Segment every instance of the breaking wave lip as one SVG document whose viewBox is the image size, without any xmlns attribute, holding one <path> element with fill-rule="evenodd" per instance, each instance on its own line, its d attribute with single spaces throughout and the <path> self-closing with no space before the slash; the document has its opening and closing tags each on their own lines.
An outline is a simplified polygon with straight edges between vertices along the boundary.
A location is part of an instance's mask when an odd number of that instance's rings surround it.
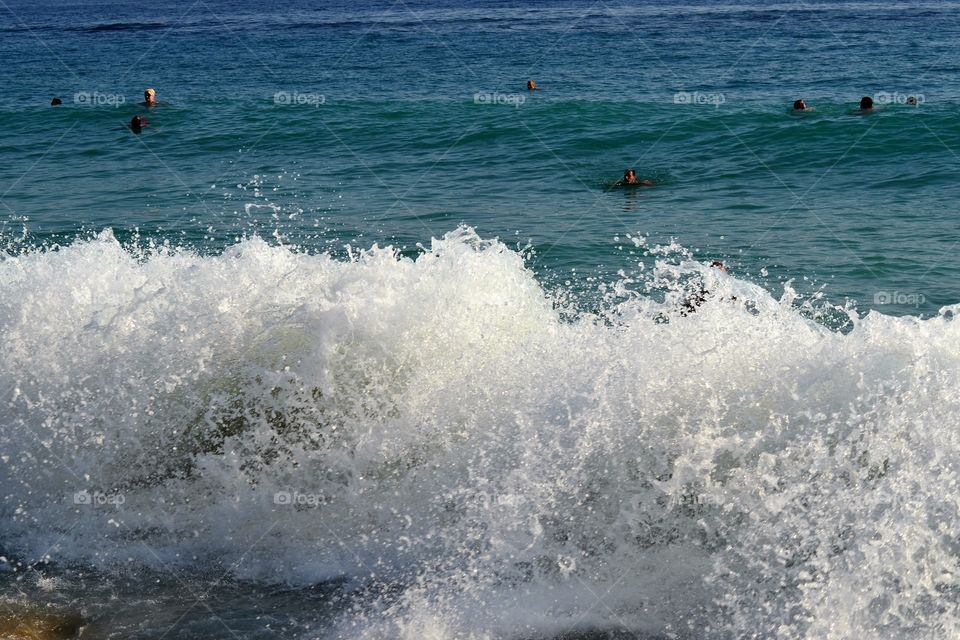
<svg viewBox="0 0 960 640">
<path fill-rule="evenodd" d="M 648 247 L 641 236 L 630 240 L 656 259 L 656 266 L 601 285 L 602 308 L 583 311 L 546 292 L 518 253 L 463 226 L 407 258 L 388 246 L 350 252 L 348 260 L 299 253 L 253 238 L 207 257 L 159 245 L 142 254 L 121 246 L 110 234 L 57 249 L 4 257 L 0 264 L 0 388 L 6 393 L 0 406 L 0 546 L 25 563 L 43 557 L 115 571 L 133 566 L 228 569 L 237 579 L 301 586 L 335 579 L 372 596 L 343 614 L 339 634 L 351 637 L 526 637 L 604 629 L 674 637 L 848 637 L 868 634 L 907 637 L 960 632 L 952 612 L 960 602 L 960 548 L 952 535 L 960 521 L 955 485 L 960 474 L 960 334 L 952 306 L 931 319 L 850 314 L 850 330 L 837 332 L 811 320 L 788 286 L 782 298 L 696 262 L 682 246 Z M 692 291 L 702 300 L 685 310 Z"/>
</svg>

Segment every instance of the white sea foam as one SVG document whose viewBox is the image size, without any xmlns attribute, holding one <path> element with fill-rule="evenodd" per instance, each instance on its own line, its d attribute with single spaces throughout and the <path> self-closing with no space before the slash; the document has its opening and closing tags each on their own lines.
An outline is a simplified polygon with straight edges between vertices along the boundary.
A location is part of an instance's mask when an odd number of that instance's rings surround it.
<svg viewBox="0 0 960 640">
<path fill-rule="evenodd" d="M 960 634 L 957 532 L 960 512 L 960 331 L 950 312 L 927 320 L 871 313 L 841 333 L 812 322 L 788 293 L 778 301 L 759 288 L 696 263 L 675 246 L 664 250 L 654 271 L 606 285 L 607 302 L 590 313 L 558 308 L 515 251 L 459 228 L 412 260 L 376 246 L 343 261 L 246 240 L 213 258 L 170 249 L 137 256 L 108 234 L 55 251 L 28 253 L 0 261 L 0 460 L 0 545 L 8 557 L 92 563 L 109 572 L 143 565 L 187 569 L 217 565 L 242 579 L 303 585 L 340 577 L 371 594 L 362 608 L 344 613 L 342 636 L 432 638 L 558 635 L 571 630 L 625 628 L 643 635 L 689 637 L 949 637 Z M 682 311 L 692 281 L 708 291 L 695 313 Z"/>
</svg>

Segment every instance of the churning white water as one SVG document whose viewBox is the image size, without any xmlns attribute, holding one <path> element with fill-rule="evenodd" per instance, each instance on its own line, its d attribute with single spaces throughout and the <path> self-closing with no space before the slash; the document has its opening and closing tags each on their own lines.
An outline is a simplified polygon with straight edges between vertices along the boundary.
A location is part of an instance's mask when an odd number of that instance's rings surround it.
<svg viewBox="0 0 960 640">
<path fill-rule="evenodd" d="M 665 250 L 654 270 L 609 284 L 593 312 L 572 308 L 544 290 L 518 253 L 462 227 L 411 259 L 376 246 L 343 261 L 245 239 L 215 258 L 165 248 L 138 255 L 108 234 L 56 250 L 30 252 L 0 260 L 0 547 L 10 562 L 53 561 L 110 572 L 170 567 L 187 572 L 217 565 L 236 579 L 303 586 L 336 579 L 363 596 L 341 610 L 335 635 L 373 638 L 545 637 L 618 628 L 646 637 L 923 638 L 960 636 L 960 492 L 960 327 L 949 308 L 933 319 L 850 314 L 849 332 L 818 325 L 788 291 L 779 301 L 760 288 Z M 683 305 L 692 293 L 704 301 L 692 312 Z"/>
</svg>

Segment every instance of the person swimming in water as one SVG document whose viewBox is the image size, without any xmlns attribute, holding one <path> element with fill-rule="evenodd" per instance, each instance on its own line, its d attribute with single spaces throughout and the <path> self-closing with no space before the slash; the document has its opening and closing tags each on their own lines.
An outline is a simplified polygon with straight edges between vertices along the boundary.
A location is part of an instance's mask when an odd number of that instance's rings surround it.
<svg viewBox="0 0 960 640">
<path fill-rule="evenodd" d="M 860 99 L 859 108 L 854 113 L 869 113 L 873 111 L 874 107 L 874 103 L 872 98 L 868 96 L 865 96 Z"/>
<path fill-rule="evenodd" d="M 654 181 L 647 179 L 638 180 L 635 170 L 629 167 L 624 173 L 622 180 L 617 183 L 617 186 L 633 185 L 638 186 L 654 186 Z"/>
<path fill-rule="evenodd" d="M 809 110 L 804 100 L 798 98 L 793 104 L 793 109 L 796 111 L 805 111 Z"/>
<path fill-rule="evenodd" d="M 705 287 L 703 280 L 696 281 L 694 290 L 682 302 L 680 306 L 679 312 L 681 316 L 687 316 L 688 314 L 695 313 L 699 307 L 712 297 L 712 293 Z M 729 274 L 728 268 L 724 262 L 719 260 L 715 260 L 711 262 L 710 267 L 717 270 L 722 273 Z M 729 300 L 734 302 L 738 299 L 734 296 L 730 296 Z"/>
<path fill-rule="evenodd" d="M 529 79 L 527 82 L 527 89 L 531 91 L 535 90 L 537 89 L 535 81 L 533 79 Z"/>
<path fill-rule="evenodd" d="M 148 121 L 140 115 L 135 115 L 131 120 L 128 126 L 134 134 L 139 134 L 142 130 L 142 128 L 148 125 Z"/>
<path fill-rule="evenodd" d="M 149 88 L 144 91 L 144 100 L 143 105 L 148 106 L 155 106 L 159 103 L 156 98 L 156 92 L 154 88 Z"/>
<path fill-rule="evenodd" d="M 62 105 L 62 100 L 58 97 L 54 97 L 51 101 L 51 106 L 57 106 Z"/>
</svg>

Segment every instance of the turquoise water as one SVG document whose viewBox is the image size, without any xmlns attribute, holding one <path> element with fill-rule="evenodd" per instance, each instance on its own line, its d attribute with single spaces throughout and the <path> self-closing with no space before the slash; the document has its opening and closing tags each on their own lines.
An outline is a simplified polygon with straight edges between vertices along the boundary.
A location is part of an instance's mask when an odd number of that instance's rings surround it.
<svg viewBox="0 0 960 640">
<path fill-rule="evenodd" d="M 84 622 L 82 638 L 819 638 L 960 636 L 960 509 L 956 496 L 960 465 L 960 286 L 956 277 L 960 2 L 723 3 L 457 2 L 113 2 L 0 0 L 0 637 L 18 620 L 48 614 Z M 613 185 L 629 166 L 656 186 L 623 190 Z M 138 105 L 145 87 L 157 88 L 160 106 Z M 864 94 L 879 103 L 872 114 L 852 112 Z M 138 113 L 150 121 L 139 135 L 124 127 Z M 797 97 L 815 109 L 792 113 Z"/>
<path fill-rule="evenodd" d="M 218 3 L 104 4 L 14 3 L 4 13 L 4 90 L 0 103 L 0 183 L 4 186 L 5 239 L 19 238 L 25 217 L 30 245 L 110 228 L 121 238 L 133 231 L 215 253 L 252 232 L 315 252 L 384 243 L 412 249 L 465 223 L 487 236 L 537 247 L 533 266 L 545 274 L 609 274 L 633 267 L 614 239 L 628 232 L 681 243 L 776 291 L 785 279 L 801 280 L 805 294 L 822 288 L 834 304 L 852 297 L 865 312 L 884 291 L 912 295 L 923 303 L 883 305 L 885 313 L 929 313 L 960 298 L 952 275 L 957 156 L 956 5 L 950 3 L 728 4 L 711 2 L 645 7 L 544 3 L 519 8 L 500 4 L 350 5 L 297 3 L 279 9 Z M 639 193 L 605 191 L 629 165 L 661 185 Z M 861 95 L 889 96 L 891 103 L 868 117 L 850 115 Z M 151 125 L 138 138 L 120 129 L 133 115 L 148 110 Z M 165 106 L 149 110 L 136 105 L 145 86 L 155 86 Z M 678 92 L 699 93 L 709 104 L 674 104 Z M 505 95 L 510 104 L 475 104 L 476 93 Z M 788 108 L 800 96 L 817 111 L 795 116 Z M 901 103 L 913 93 L 925 101 L 915 108 Z M 543 89 L 530 95 L 524 87 L 529 76 Z M 53 94 L 66 100 L 60 109 L 47 106 Z"/>
</svg>

